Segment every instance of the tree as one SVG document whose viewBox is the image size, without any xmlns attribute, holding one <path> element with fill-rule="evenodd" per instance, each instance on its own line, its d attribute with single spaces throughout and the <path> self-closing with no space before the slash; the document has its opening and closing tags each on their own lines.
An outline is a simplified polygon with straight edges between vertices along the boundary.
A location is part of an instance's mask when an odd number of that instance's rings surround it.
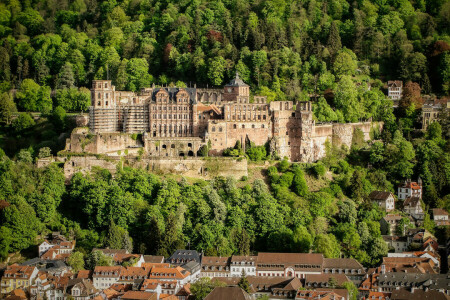
<svg viewBox="0 0 450 300">
<path fill-rule="evenodd" d="M 22 81 L 19 89 L 16 94 L 16 98 L 18 103 L 19 108 L 26 111 L 37 111 L 38 95 L 40 88 L 40 86 L 31 79 L 26 79 Z"/>
<path fill-rule="evenodd" d="M 17 131 L 22 131 L 27 129 L 35 125 L 35 122 L 31 115 L 28 113 L 19 113 L 19 115 L 12 123 L 12 127 Z"/>
<path fill-rule="evenodd" d="M 364 114 L 364 110 L 362 106 L 360 101 L 358 101 L 358 93 L 355 84 L 350 76 L 343 75 L 337 85 L 334 101 L 335 106 L 342 111 L 346 122 L 357 122 Z"/>
<path fill-rule="evenodd" d="M 226 63 L 225 59 L 221 56 L 217 56 L 215 57 L 210 59 L 208 63 L 209 65 L 207 74 L 211 84 L 216 86 L 220 86 L 222 84 L 224 76 L 225 68 L 225 63 Z"/>
<path fill-rule="evenodd" d="M 349 299 L 352 300 L 356 300 L 358 296 L 359 291 L 358 290 L 358 289 L 353 282 L 349 281 L 345 282 L 342 285 L 343 288 L 347 289 L 347 290 L 349 294 Z"/>
<path fill-rule="evenodd" d="M 0 95 L 0 123 L 4 123 L 4 124 L 8 125 L 11 123 L 12 117 L 12 113 L 16 111 L 16 106 L 14 102 L 11 98 L 9 94 L 5 92 Z"/>
<path fill-rule="evenodd" d="M 110 256 L 105 255 L 102 251 L 98 250 L 94 250 L 96 251 L 93 251 L 87 256 L 86 261 L 86 265 L 89 270 L 94 270 L 96 266 L 112 266 L 113 264 L 113 258 Z"/>
<path fill-rule="evenodd" d="M 294 244 L 293 251 L 295 252 L 299 252 L 308 253 L 311 248 L 313 243 L 313 239 L 307 228 L 301 225 L 300 225 L 295 228 L 295 229 L 293 233 L 293 246 Z"/>
<path fill-rule="evenodd" d="M 238 283 L 238 286 L 246 292 L 248 293 L 252 293 L 251 292 L 250 284 L 246 277 L 245 271 L 243 269 L 242 272 L 241 277 Z"/>
<path fill-rule="evenodd" d="M 316 238 L 314 242 L 314 246 L 317 253 L 323 253 L 323 255 L 327 258 L 339 258 L 340 256 L 340 246 L 336 238 L 333 234 L 319 234 Z"/>
<path fill-rule="evenodd" d="M 57 89 L 70 88 L 74 87 L 75 83 L 75 81 L 72 64 L 68 62 L 66 62 L 62 67 L 58 75 L 58 77 L 56 83 L 56 87 Z"/>
<path fill-rule="evenodd" d="M 306 196 L 308 192 L 308 187 L 307 183 L 305 179 L 303 170 L 296 164 L 293 165 L 294 173 L 294 177 L 292 183 L 292 189 L 297 195 L 302 196 Z"/>
<path fill-rule="evenodd" d="M 421 89 L 419 84 L 414 82 L 408 81 L 403 88 L 402 97 L 400 101 L 399 100 L 399 105 L 404 109 L 408 108 L 412 105 L 414 105 L 414 108 L 418 109 L 422 107 L 423 101 L 422 97 L 421 96 Z"/>
<path fill-rule="evenodd" d="M 355 203 L 351 200 L 345 200 L 343 201 L 342 201 L 338 204 L 339 208 L 339 217 L 342 222 L 349 223 L 355 225 L 357 220 L 357 214 L 356 207 Z"/>
<path fill-rule="evenodd" d="M 43 147 L 39 149 L 39 153 L 38 156 L 40 158 L 46 158 L 51 156 L 51 149 L 48 147 Z"/>
<path fill-rule="evenodd" d="M 118 226 L 112 221 L 110 225 L 108 233 L 107 242 L 106 244 L 109 248 L 114 249 L 124 249 L 131 253 L 133 249 L 132 242 L 131 238 L 129 236 L 128 231 Z"/>
<path fill-rule="evenodd" d="M 51 120 L 56 130 L 60 132 L 63 132 L 65 127 L 66 113 L 66 112 L 60 105 L 53 110 L 51 117 Z"/>
<path fill-rule="evenodd" d="M 67 262 L 74 272 L 74 273 L 78 273 L 77 272 L 84 269 L 84 263 L 85 265 L 83 252 L 75 251 L 68 257 Z"/>
<path fill-rule="evenodd" d="M 227 285 L 224 282 L 217 280 L 212 281 L 209 277 L 202 277 L 194 283 L 192 284 L 190 289 L 196 300 L 201 300 L 205 298 L 215 287 L 223 287 Z"/>
<path fill-rule="evenodd" d="M 335 112 L 330 106 L 327 102 L 324 97 L 320 97 L 318 101 L 318 102 L 313 104 L 313 108 L 314 116 L 319 120 L 317 121 L 326 122 L 330 122 L 337 121 L 337 116 Z"/>
<path fill-rule="evenodd" d="M 346 75 L 353 75 L 355 72 L 357 67 L 356 56 L 351 50 L 344 48 L 343 50 L 339 52 L 335 60 L 333 65 L 333 69 L 336 75 L 336 76 L 340 77 Z"/>
<path fill-rule="evenodd" d="M 331 23 L 330 31 L 328 37 L 327 44 L 327 48 L 329 51 L 332 57 L 339 51 L 342 47 L 341 40 L 338 27 L 336 21 L 335 21 Z"/>
</svg>

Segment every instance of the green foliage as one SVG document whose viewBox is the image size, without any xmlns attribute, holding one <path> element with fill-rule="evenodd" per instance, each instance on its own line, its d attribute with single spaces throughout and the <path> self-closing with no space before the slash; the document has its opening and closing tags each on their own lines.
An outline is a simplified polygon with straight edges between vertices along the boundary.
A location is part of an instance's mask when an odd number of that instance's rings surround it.
<svg viewBox="0 0 450 300">
<path fill-rule="evenodd" d="M 194 283 L 192 284 L 190 289 L 196 300 L 201 300 L 205 298 L 215 287 L 222 287 L 227 285 L 223 282 L 218 280 L 212 280 L 208 277 L 202 277 Z"/>
<path fill-rule="evenodd" d="M 72 269 L 75 273 L 79 271 L 84 269 L 85 262 L 84 259 L 84 254 L 78 251 L 75 251 L 68 257 L 67 262 L 68 264 Z"/>
<path fill-rule="evenodd" d="M 313 167 L 314 174 L 315 174 L 317 178 L 320 178 L 324 176 L 326 172 L 326 167 L 322 164 L 324 163 L 318 162 Z"/>
<path fill-rule="evenodd" d="M 16 131 L 22 131 L 27 129 L 35 125 L 35 122 L 32 116 L 28 113 L 19 113 L 18 117 L 12 121 L 12 126 Z"/>
</svg>

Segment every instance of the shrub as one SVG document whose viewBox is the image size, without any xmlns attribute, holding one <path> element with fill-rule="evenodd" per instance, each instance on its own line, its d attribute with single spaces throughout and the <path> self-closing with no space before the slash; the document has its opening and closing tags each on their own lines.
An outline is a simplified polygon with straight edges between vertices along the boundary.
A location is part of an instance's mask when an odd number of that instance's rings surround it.
<svg viewBox="0 0 450 300">
<path fill-rule="evenodd" d="M 18 117 L 14 120 L 13 120 L 12 124 L 13 128 L 17 131 L 21 131 L 29 128 L 35 125 L 35 122 L 31 115 L 28 113 L 20 113 Z"/>
<path fill-rule="evenodd" d="M 284 158 L 278 165 L 278 170 L 283 173 L 287 171 L 289 169 L 290 165 L 287 159 L 288 158 Z"/>
<path fill-rule="evenodd" d="M 247 152 L 246 152 L 250 160 L 255 161 L 260 161 L 266 159 L 267 154 L 264 146 L 253 146 L 248 149 Z"/>
<path fill-rule="evenodd" d="M 317 178 L 320 178 L 324 176 L 326 172 L 326 169 L 324 165 L 320 162 L 313 166 L 313 168 L 314 172 Z"/>
</svg>

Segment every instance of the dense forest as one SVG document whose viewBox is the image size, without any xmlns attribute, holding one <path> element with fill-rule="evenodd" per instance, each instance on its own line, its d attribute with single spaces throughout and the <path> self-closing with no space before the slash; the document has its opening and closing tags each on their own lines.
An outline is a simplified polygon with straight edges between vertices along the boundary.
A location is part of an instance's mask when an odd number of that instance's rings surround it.
<svg viewBox="0 0 450 300">
<path fill-rule="evenodd" d="M 290 163 L 286 160 L 274 161 L 264 154 L 255 155 L 251 147 L 246 154 L 249 159 L 268 160 L 271 166 L 263 172 L 265 180 L 244 177 L 240 181 L 221 177 L 208 181 L 155 175 L 141 169 L 123 168 L 113 177 L 109 171 L 100 168 L 87 175 L 76 173 L 67 185 L 60 165 L 55 163 L 45 168 L 36 168 L 29 150 L 23 149 L 14 161 L 2 153 L 0 157 L 0 199 L 5 199 L 0 202 L 0 253 L 4 259 L 10 253 L 21 251 L 25 255 L 35 256 L 35 246 L 45 232 L 56 230 L 77 239 L 77 254 L 72 258 L 74 266 L 84 257 L 91 261 L 90 252 L 93 247 L 125 248 L 138 253 L 169 255 L 178 248 L 190 247 L 211 255 L 249 254 L 255 251 L 304 252 L 314 251 L 324 253 L 325 257 L 353 256 L 366 266 L 375 266 L 389 249 L 381 237 L 379 220 L 386 214 L 368 200 L 369 193 L 375 189 L 396 192 L 396 186 L 406 178 L 420 175 L 424 185 L 423 208 L 440 207 L 450 209 L 450 163 L 448 146 L 439 123 L 433 123 L 423 137 L 408 141 L 398 129 L 393 136 L 385 133 L 382 138 L 368 144 L 364 140 L 361 132 L 355 131 L 351 149 L 334 147 L 327 143 L 327 155 L 322 161 L 312 164 Z M 427 212 L 424 223 L 425 228 L 445 239 L 445 229 L 436 227 Z M 402 228 L 415 227 L 404 214 Z M 42 148 L 37 157 L 49 156 L 49 148 Z M 405 234 L 401 229 L 399 235 Z"/>
</svg>

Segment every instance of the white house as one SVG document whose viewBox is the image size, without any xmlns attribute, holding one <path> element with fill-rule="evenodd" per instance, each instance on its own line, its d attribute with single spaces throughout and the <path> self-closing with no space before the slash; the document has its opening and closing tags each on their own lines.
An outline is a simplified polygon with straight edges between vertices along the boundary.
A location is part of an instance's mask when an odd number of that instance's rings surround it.
<svg viewBox="0 0 450 300">
<path fill-rule="evenodd" d="M 395 200 L 394 196 L 391 192 L 383 191 L 374 191 L 370 193 L 369 197 L 371 201 L 379 206 L 379 207 L 388 212 L 394 210 L 395 208 Z"/>
<path fill-rule="evenodd" d="M 410 179 L 406 180 L 403 184 L 398 187 L 398 199 L 400 200 L 404 200 L 408 197 L 417 197 L 421 199 L 422 197 L 422 181 L 419 177 L 418 182 L 411 182 L 411 180 Z"/>
<path fill-rule="evenodd" d="M 234 256 L 234 254 L 231 258 L 231 262 L 230 267 L 231 271 L 230 273 L 232 277 L 240 277 L 242 274 L 243 271 L 248 276 L 255 276 L 256 274 L 256 262 L 257 256 Z"/>
<path fill-rule="evenodd" d="M 392 100 L 400 100 L 402 96 L 402 90 L 403 82 L 401 81 L 395 80 L 397 81 L 388 81 L 388 97 Z"/>
</svg>

